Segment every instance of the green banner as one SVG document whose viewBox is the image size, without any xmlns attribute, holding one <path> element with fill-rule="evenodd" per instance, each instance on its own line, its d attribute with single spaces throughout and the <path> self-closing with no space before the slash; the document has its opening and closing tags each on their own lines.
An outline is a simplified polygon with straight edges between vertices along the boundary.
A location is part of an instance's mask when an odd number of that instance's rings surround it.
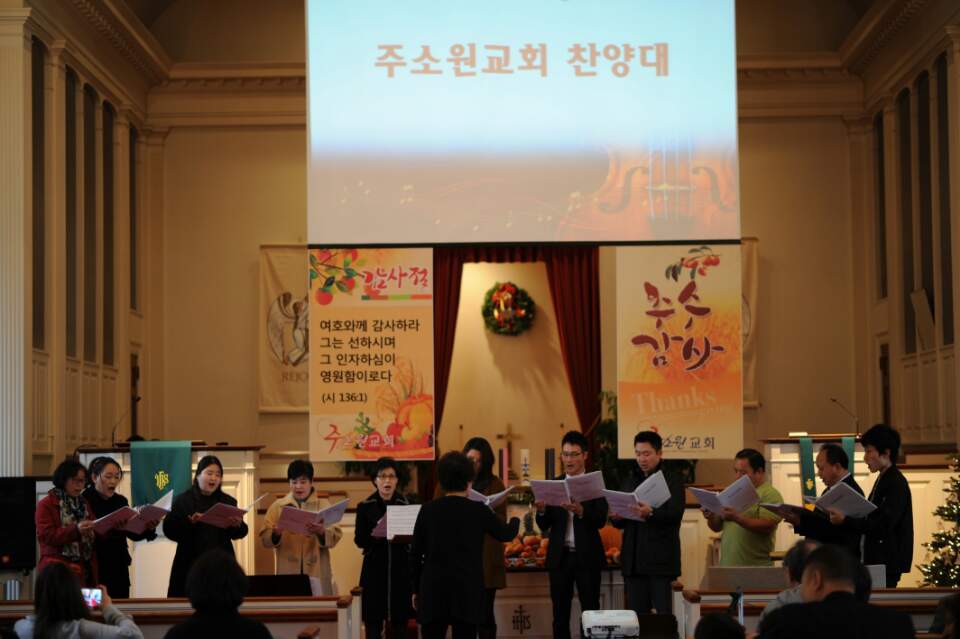
<svg viewBox="0 0 960 639">
<path fill-rule="evenodd" d="M 192 483 L 191 468 L 191 441 L 145 441 L 131 443 L 131 488 L 133 505 L 138 506 L 154 502 L 172 489 L 175 495 L 188 489 Z"/>
<path fill-rule="evenodd" d="M 801 481 L 802 495 L 805 497 L 817 497 L 815 478 L 815 467 L 811 437 L 801 437 L 799 440 L 799 449 L 801 472 Z"/>
<path fill-rule="evenodd" d="M 841 439 L 842 446 L 848 457 L 848 471 L 852 474 L 854 474 L 854 467 L 855 463 L 854 459 L 855 451 L 855 444 L 856 438 L 848 436 Z"/>
</svg>

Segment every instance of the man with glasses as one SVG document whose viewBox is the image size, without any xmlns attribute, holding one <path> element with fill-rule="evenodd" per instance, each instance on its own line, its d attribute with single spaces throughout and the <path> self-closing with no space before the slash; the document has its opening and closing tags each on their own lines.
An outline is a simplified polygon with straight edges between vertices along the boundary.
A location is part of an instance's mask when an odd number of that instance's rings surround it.
<svg viewBox="0 0 960 639">
<path fill-rule="evenodd" d="M 574 585 L 577 590 L 582 611 L 599 609 L 601 571 L 605 563 L 605 556 L 599 530 L 606 524 L 608 509 L 606 499 L 598 498 L 581 503 L 573 502 L 560 506 L 547 506 L 542 502 L 536 502 L 537 524 L 543 533 L 550 535 L 546 560 L 553 608 L 553 637 L 560 639 L 570 639 L 570 616 Z M 578 430 L 565 433 L 561 443 L 561 454 L 565 477 L 584 474 L 588 453 L 588 441 Z"/>
</svg>

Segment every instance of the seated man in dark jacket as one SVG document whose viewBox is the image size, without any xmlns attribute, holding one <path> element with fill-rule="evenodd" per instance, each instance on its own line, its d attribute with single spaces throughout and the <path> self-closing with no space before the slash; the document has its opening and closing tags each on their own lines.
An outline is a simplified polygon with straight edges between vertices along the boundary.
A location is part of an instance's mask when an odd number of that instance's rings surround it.
<svg viewBox="0 0 960 639">
<path fill-rule="evenodd" d="M 801 590 L 804 603 L 784 606 L 764 618 L 759 630 L 759 639 L 781 639 L 819 637 L 882 637 L 886 639 L 914 639 L 913 622 L 907 614 L 864 603 L 855 594 L 857 580 L 860 573 L 860 562 L 841 547 L 826 544 L 811 552 L 807 560 L 801 583 Z"/>
</svg>

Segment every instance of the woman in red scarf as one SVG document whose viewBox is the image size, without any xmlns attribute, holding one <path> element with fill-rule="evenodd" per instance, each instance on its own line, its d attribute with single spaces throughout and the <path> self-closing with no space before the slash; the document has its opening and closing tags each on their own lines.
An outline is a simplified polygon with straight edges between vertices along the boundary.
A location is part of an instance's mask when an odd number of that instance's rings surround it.
<svg viewBox="0 0 960 639">
<path fill-rule="evenodd" d="M 82 585 L 94 588 L 97 584 L 97 569 L 94 548 L 93 513 L 87 501 L 81 496 L 86 484 L 86 470 L 82 464 L 74 459 L 67 459 L 58 466 L 53 475 L 54 488 L 38 503 L 35 518 L 37 535 L 40 549 L 40 559 L 37 566 L 38 572 L 51 563 L 63 563 L 80 578 Z"/>
</svg>

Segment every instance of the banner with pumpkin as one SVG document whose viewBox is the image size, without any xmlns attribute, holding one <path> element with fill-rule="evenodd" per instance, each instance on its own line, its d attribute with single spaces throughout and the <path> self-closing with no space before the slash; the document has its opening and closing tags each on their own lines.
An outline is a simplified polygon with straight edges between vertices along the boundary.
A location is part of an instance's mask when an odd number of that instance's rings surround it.
<svg viewBox="0 0 960 639">
<path fill-rule="evenodd" d="M 404 460 L 432 459 L 434 455 L 433 329 L 432 248 L 310 248 L 309 252 L 311 357 L 310 361 L 310 458 L 314 461 L 353 461 L 372 460 L 385 455 Z"/>
</svg>

